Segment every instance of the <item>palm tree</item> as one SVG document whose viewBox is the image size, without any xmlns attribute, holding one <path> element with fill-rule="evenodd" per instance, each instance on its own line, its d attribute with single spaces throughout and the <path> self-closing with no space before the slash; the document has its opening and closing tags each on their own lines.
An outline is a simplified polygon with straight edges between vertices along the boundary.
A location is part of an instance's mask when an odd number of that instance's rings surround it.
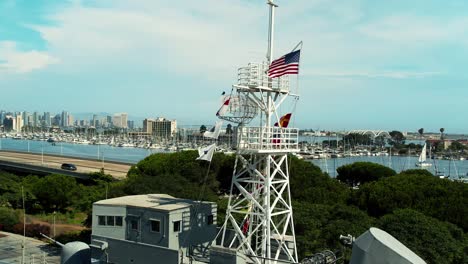
<svg viewBox="0 0 468 264">
<path fill-rule="evenodd" d="M 424 128 L 420 128 L 418 131 L 418 133 L 420 134 L 421 138 L 424 132 Z"/>
<path fill-rule="evenodd" d="M 443 140 L 444 138 L 444 133 L 445 129 L 444 128 L 440 128 L 440 132 L 441 134 L 440 139 Z"/>
</svg>

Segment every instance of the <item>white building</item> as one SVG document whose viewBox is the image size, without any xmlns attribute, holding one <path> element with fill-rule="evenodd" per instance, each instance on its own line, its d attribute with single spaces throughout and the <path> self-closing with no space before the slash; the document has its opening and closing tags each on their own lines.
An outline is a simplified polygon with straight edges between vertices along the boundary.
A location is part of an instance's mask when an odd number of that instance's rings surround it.
<svg viewBox="0 0 468 264">
<path fill-rule="evenodd" d="M 16 122 L 14 123 L 14 127 L 13 129 L 18 132 L 21 132 L 22 128 L 24 125 L 24 123 L 21 115 L 17 115 L 15 119 L 16 119 Z"/>
<path fill-rule="evenodd" d="M 116 113 L 112 118 L 112 123 L 115 127 L 122 128 L 127 128 L 128 114 L 126 113 Z"/>
<path fill-rule="evenodd" d="M 150 134 L 156 137 L 163 138 L 171 138 L 176 135 L 177 129 L 177 121 L 175 120 L 169 120 L 165 118 L 161 117 L 157 117 L 159 118 L 151 119 L 145 119 L 143 122 L 143 132 Z"/>
</svg>

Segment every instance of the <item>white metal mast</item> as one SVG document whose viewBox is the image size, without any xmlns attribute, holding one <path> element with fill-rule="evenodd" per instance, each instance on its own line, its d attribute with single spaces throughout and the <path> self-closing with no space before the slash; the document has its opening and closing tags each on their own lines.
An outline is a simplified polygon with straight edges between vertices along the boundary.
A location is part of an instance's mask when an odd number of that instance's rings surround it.
<svg viewBox="0 0 468 264">
<path fill-rule="evenodd" d="M 240 68 L 238 72 L 238 83 L 232 86 L 237 94 L 230 97 L 230 114 L 219 116 L 219 118 L 240 124 L 235 130 L 235 144 L 237 148 L 236 159 L 232 179 L 231 188 L 225 222 L 219 235 L 221 246 L 232 248 L 246 256 L 254 263 L 298 263 L 289 180 L 288 153 L 298 152 L 298 128 L 284 128 L 280 126 L 272 126 L 272 122 L 279 121 L 278 107 L 290 96 L 289 81 L 288 75 L 272 79 L 267 76 L 268 68 L 273 59 L 274 13 L 276 6 L 273 0 L 269 0 L 269 24 L 267 62 L 261 63 L 249 63 L 247 67 Z M 260 112 L 262 113 L 259 127 L 245 126 Z"/>
</svg>

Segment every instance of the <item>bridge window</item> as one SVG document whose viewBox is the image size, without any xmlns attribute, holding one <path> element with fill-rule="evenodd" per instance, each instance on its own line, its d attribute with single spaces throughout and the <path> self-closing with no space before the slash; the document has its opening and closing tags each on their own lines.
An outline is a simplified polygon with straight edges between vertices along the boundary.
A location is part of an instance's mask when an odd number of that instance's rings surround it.
<svg viewBox="0 0 468 264">
<path fill-rule="evenodd" d="M 106 224 L 106 220 L 105 216 L 98 216 L 98 225 L 105 226 Z"/>
<path fill-rule="evenodd" d="M 122 218 L 123 220 L 122 216 L 116 216 L 115 219 L 115 224 L 116 226 L 120 226 L 124 225 L 122 223 Z"/>
<path fill-rule="evenodd" d="M 151 226 L 151 230 L 152 232 L 156 232 L 159 233 L 160 231 L 160 221 L 158 220 L 150 220 Z"/>
<path fill-rule="evenodd" d="M 122 216 L 98 216 L 98 225 L 101 226 L 122 226 L 122 220 L 123 220 Z"/>
<path fill-rule="evenodd" d="M 214 223 L 214 216 L 212 215 L 208 215 L 207 218 L 207 224 L 209 225 L 213 225 Z"/>
<path fill-rule="evenodd" d="M 107 220 L 106 224 L 109 226 L 114 226 L 115 221 L 114 220 L 114 216 L 107 216 Z"/>
<path fill-rule="evenodd" d="M 174 221 L 173 224 L 173 231 L 176 232 L 180 232 L 181 228 L 181 222 L 180 220 L 178 221 Z"/>
<path fill-rule="evenodd" d="M 131 220 L 130 222 L 131 228 L 132 230 L 136 230 L 140 229 L 138 227 L 138 221 L 136 220 Z"/>
</svg>

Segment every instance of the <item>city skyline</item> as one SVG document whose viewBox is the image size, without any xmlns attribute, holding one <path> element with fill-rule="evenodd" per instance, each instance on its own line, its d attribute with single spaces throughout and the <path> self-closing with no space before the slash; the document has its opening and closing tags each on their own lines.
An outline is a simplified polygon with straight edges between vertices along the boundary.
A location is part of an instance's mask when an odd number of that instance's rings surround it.
<svg viewBox="0 0 468 264">
<path fill-rule="evenodd" d="M 125 112 L 137 117 L 164 116 L 184 124 L 215 124 L 220 92 L 229 92 L 236 79 L 237 68 L 253 61 L 261 61 L 266 53 L 267 11 L 264 1 L 206 1 L 195 4 L 158 2 L 150 0 L 126 1 L 21 1 L 8 0 L 0 2 L 0 88 L 3 98 L 0 109 L 25 109 L 41 112 L 60 112 L 65 109 L 72 113 Z M 300 39 L 304 41 L 299 80 L 301 98 L 292 119 L 292 125 L 302 128 L 334 130 L 373 129 L 416 131 L 422 127 L 427 131 L 437 131 L 443 126 L 448 133 L 468 133 L 468 90 L 464 87 L 468 79 L 463 67 L 468 58 L 468 4 L 463 1 L 451 1 L 447 3 L 429 3 L 425 1 L 399 1 L 389 3 L 377 3 L 370 1 L 348 1 L 344 3 L 334 3 L 327 1 L 296 1 L 283 6 L 283 1 L 278 1 L 275 58 L 289 52 Z"/>
</svg>

